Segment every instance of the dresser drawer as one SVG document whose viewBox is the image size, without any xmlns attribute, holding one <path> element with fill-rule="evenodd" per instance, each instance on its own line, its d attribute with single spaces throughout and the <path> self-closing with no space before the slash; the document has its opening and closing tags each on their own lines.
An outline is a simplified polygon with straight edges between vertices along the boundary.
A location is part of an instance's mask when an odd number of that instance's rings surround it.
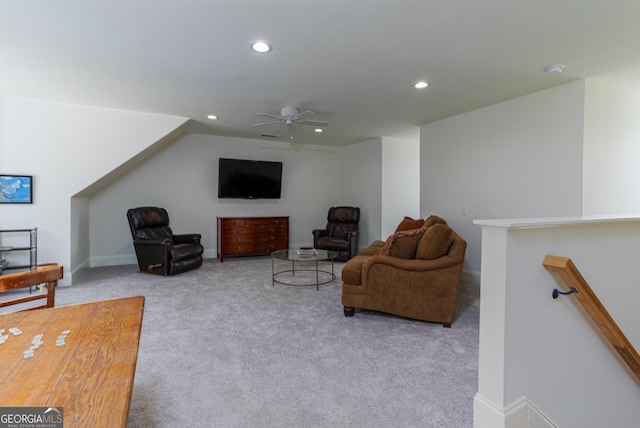
<svg viewBox="0 0 640 428">
<path fill-rule="evenodd" d="M 256 231 L 257 236 L 264 236 L 275 235 L 282 236 L 287 235 L 287 228 L 283 225 L 268 225 L 264 226 L 258 227 L 257 226 Z"/>
<path fill-rule="evenodd" d="M 245 227 L 247 223 L 247 219 L 243 218 L 224 218 L 219 220 L 222 227 L 226 229 L 230 228 L 241 227 Z"/>
<path fill-rule="evenodd" d="M 267 225 L 269 220 L 268 218 L 248 218 L 250 219 L 246 219 L 246 224 L 249 225 L 256 227 L 263 226 Z"/>
<path fill-rule="evenodd" d="M 232 254 L 239 254 L 252 253 L 256 251 L 256 246 L 255 242 L 227 242 L 223 244 L 222 250 L 223 254 L 227 255 Z"/>
<path fill-rule="evenodd" d="M 287 249 L 289 244 L 285 241 L 264 241 L 262 242 L 258 242 L 256 246 L 256 251 L 259 252 L 271 253 L 278 250 Z"/>
<path fill-rule="evenodd" d="M 289 217 L 218 217 L 218 257 L 222 262 L 225 256 L 244 256 L 267 255 L 274 251 L 288 248 L 289 236 Z"/>
<path fill-rule="evenodd" d="M 265 242 L 282 241 L 286 241 L 286 235 L 282 233 L 276 233 L 278 234 L 270 233 L 263 233 L 265 234 L 260 234 L 256 237 L 256 241 L 259 242 Z"/>
<path fill-rule="evenodd" d="M 223 227 L 223 233 L 227 236 L 235 236 L 239 235 L 250 236 L 254 236 L 256 232 L 256 228 L 254 226 L 238 225 L 237 226 L 227 227 Z"/>
<path fill-rule="evenodd" d="M 288 226 L 288 217 L 276 217 L 268 219 L 268 225 L 279 225 L 283 227 L 284 227 Z"/>
<path fill-rule="evenodd" d="M 224 243 L 234 244 L 243 243 L 255 243 L 256 239 L 254 234 L 227 234 L 229 235 L 225 235 Z"/>
</svg>

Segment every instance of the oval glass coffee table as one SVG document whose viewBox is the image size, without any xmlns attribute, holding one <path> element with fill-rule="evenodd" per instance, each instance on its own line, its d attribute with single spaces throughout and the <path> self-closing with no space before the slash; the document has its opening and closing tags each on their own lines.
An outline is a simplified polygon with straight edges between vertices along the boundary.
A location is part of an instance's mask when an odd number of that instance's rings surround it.
<svg viewBox="0 0 640 428">
<path fill-rule="evenodd" d="M 272 259 L 272 287 L 277 283 L 287 285 L 304 286 L 315 285 L 317 291 L 320 285 L 328 284 L 336 279 L 334 271 L 334 260 L 338 252 L 326 250 L 316 250 L 312 253 L 300 253 L 295 249 L 284 249 L 271 253 Z M 287 274 L 292 278 L 295 276 L 296 272 L 315 272 L 315 283 L 309 282 L 298 281 L 288 279 L 284 281 L 283 277 Z M 276 270 L 276 260 L 290 262 L 287 265 L 288 269 L 280 270 Z M 331 261 L 331 271 L 321 269 L 320 262 Z M 295 266 L 300 263 L 308 264 L 301 269 Z"/>
</svg>

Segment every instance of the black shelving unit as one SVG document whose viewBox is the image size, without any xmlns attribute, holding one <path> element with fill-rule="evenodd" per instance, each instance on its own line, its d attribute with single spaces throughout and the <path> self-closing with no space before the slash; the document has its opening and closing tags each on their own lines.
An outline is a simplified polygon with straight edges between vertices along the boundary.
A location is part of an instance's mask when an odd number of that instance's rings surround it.
<svg viewBox="0 0 640 428">
<path fill-rule="evenodd" d="M 28 259 L 23 262 L 19 263 L 14 262 L 15 257 L 11 257 L 7 266 L 0 266 L 0 271 L 19 269 L 35 269 L 37 266 L 37 228 L 31 229 L 10 229 L 0 230 L 0 260 L 5 260 L 5 254 L 10 253 L 27 253 Z M 27 234 L 28 236 L 21 237 L 14 234 Z M 14 246 L 14 242 L 19 244 Z"/>
</svg>

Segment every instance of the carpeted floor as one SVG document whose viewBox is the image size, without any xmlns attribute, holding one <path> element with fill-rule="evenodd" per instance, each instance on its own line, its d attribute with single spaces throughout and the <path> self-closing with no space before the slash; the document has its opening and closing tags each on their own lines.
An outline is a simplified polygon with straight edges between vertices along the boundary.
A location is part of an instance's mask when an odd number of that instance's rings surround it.
<svg viewBox="0 0 640 428">
<path fill-rule="evenodd" d="M 200 269 L 171 277 L 163 277 L 137 273 L 134 265 L 85 269 L 74 278 L 74 286 L 57 288 L 56 305 L 137 295 L 146 296 L 141 340 L 128 427 L 135 428 L 171 427 L 410 427 L 459 428 L 472 427 L 473 396 L 477 390 L 479 294 L 477 285 L 461 285 L 452 328 L 368 311 L 357 311 L 353 318 L 344 318 L 340 301 L 341 283 L 339 274 L 343 264 L 336 263 L 337 280 L 316 291 L 315 287 L 272 286 L 270 257 L 205 260 Z"/>
</svg>

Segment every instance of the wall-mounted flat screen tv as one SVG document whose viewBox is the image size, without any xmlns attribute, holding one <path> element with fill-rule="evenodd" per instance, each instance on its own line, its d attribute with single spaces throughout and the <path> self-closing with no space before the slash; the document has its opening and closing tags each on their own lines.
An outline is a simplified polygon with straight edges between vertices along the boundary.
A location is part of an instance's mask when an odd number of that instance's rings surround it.
<svg viewBox="0 0 640 428">
<path fill-rule="evenodd" d="M 281 197 L 282 170 L 282 162 L 272 161 L 219 158 L 218 185 L 218 198 L 265 199 L 277 199 Z"/>
</svg>

